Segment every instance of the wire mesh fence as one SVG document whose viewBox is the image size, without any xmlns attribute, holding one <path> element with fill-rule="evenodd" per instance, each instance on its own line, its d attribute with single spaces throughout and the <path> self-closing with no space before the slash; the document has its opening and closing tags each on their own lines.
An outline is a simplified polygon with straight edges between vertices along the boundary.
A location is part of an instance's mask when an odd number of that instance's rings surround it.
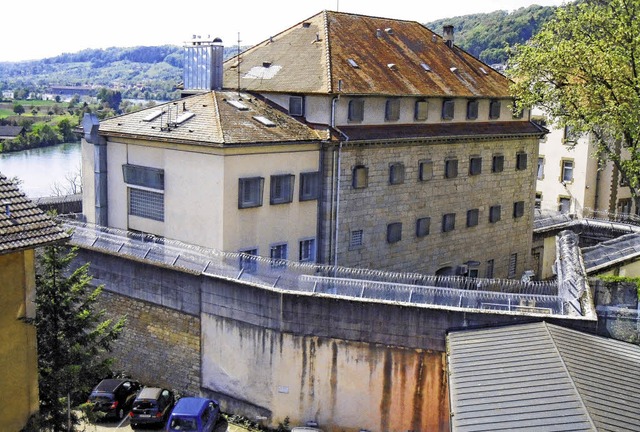
<svg viewBox="0 0 640 432">
<path fill-rule="evenodd" d="M 151 235 L 98 226 L 77 221 L 70 218 L 60 217 L 60 221 L 73 232 L 72 243 L 76 245 L 122 255 L 197 274 L 241 281 L 269 288 L 362 299 L 452 307 L 565 315 L 564 301 L 558 296 L 558 287 L 555 281 L 530 281 L 470 278 L 459 276 L 433 276 L 416 273 L 393 272 L 358 268 L 351 268 L 278 260 L 240 253 L 224 252 Z"/>
</svg>

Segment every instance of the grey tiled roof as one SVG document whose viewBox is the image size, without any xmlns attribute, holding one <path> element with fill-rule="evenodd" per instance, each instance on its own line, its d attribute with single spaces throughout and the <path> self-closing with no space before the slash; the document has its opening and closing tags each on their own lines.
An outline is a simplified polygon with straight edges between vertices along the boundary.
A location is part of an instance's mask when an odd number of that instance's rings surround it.
<svg viewBox="0 0 640 432">
<path fill-rule="evenodd" d="M 187 97 L 136 112 L 101 121 L 99 130 L 101 135 L 151 139 L 159 141 L 214 147 L 260 143 L 266 144 L 318 142 L 325 131 L 317 131 L 254 96 L 236 92 L 214 91 Z M 256 120 L 255 117 L 264 117 L 275 124 L 268 126 Z M 191 116 L 180 124 L 173 124 L 182 116 Z M 239 109 L 228 102 L 240 102 L 243 108 Z"/>
<path fill-rule="evenodd" d="M 534 431 L 640 431 L 640 346 L 592 335 L 542 322 L 537 323 L 485 329 L 451 332 L 447 338 L 449 362 L 452 431 L 496 431 L 501 430 Z"/>
<path fill-rule="evenodd" d="M 69 239 L 69 234 L 59 227 L 56 223 L 21 192 L 18 187 L 5 176 L 0 173 L 0 254 L 4 254 L 37 247 Z"/>
<path fill-rule="evenodd" d="M 24 127 L 20 126 L 15 126 L 3 125 L 5 126 L 0 125 L 0 137 L 16 137 L 19 135 L 24 131 Z"/>
<path fill-rule="evenodd" d="M 637 259 L 640 255 L 640 234 L 634 233 L 625 235 L 609 240 L 605 241 L 591 247 L 582 248 L 582 253 L 585 267 L 588 272 L 594 272 L 625 261 L 633 259 Z"/>
</svg>

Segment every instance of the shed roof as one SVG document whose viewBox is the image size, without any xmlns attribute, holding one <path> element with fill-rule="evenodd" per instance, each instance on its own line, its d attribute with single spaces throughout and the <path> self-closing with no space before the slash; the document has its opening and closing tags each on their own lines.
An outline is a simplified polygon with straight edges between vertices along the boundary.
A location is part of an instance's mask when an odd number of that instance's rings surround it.
<svg viewBox="0 0 640 432">
<path fill-rule="evenodd" d="M 240 63 L 237 56 L 224 62 L 224 86 L 230 88 L 238 86 L 249 91 L 324 94 L 381 95 L 400 96 L 485 97 L 510 98 L 508 79 L 455 45 L 449 46 L 441 37 L 418 22 L 328 11 L 323 11 L 289 28 L 240 54 Z"/>
<path fill-rule="evenodd" d="M 450 393 L 453 431 L 496 431 L 500 430 L 545 431 L 624 431 L 637 430 L 640 423 L 640 346 L 580 332 L 544 322 L 477 330 L 454 331 L 448 335 Z"/>
<path fill-rule="evenodd" d="M 229 91 L 213 91 L 187 97 L 150 108 L 104 120 L 100 124 L 99 130 L 101 135 L 151 139 L 162 141 L 214 147 L 260 143 L 268 144 L 318 141 L 326 131 L 317 131 L 283 112 L 275 106 L 252 95 Z"/>
<path fill-rule="evenodd" d="M 0 229 L 0 254 L 5 254 L 30 249 L 69 239 L 69 234 L 64 231 L 47 215 L 41 210 L 19 190 L 18 186 L 12 182 L 4 175 L 0 174 Z"/>
</svg>

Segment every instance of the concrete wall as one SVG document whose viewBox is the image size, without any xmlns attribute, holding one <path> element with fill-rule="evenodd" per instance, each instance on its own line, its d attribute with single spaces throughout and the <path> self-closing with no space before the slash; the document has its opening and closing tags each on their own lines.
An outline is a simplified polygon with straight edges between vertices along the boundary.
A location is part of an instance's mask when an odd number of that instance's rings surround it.
<svg viewBox="0 0 640 432">
<path fill-rule="evenodd" d="M 0 419 L 2 419 L 2 429 L 8 431 L 17 431 L 24 427 L 29 417 L 38 411 L 38 389 L 37 344 L 35 327 L 19 320 L 23 318 L 35 316 L 33 303 L 35 286 L 34 265 L 34 250 L 23 251 L 0 256 L 0 326 L 0 386 L 4 395 L 0 404 Z"/>
</svg>

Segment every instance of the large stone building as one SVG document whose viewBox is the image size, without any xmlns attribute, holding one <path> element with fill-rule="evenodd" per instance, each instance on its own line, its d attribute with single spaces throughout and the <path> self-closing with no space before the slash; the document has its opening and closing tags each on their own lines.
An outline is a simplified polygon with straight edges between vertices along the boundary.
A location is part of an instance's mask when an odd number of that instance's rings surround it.
<svg viewBox="0 0 640 432">
<path fill-rule="evenodd" d="M 83 143 L 84 209 L 89 222 L 173 238 L 202 246 L 276 258 L 399 271 L 491 277 L 519 277 L 529 266 L 538 139 L 546 132 L 529 121 L 529 112 L 514 116 L 507 78 L 454 45 L 452 27 L 447 27 L 443 38 L 416 22 L 324 11 L 299 23 L 223 63 L 221 45 L 197 39 L 185 47 L 185 91 L 196 95 L 140 112 L 85 125 L 86 139 Z"/>
<path fill-rule="evenodd" d="M 69 235 L 60 228 L 20 191 L 18 187 L 0 173 L 0 201 L 2 205 L 0 213 L 0 311 L 0 329 L 0 387 L 5 395 L 0 406 L 0 419 L 2 419 L 2 429 L 14 431 L 22 429 L 31 415 L 37 412 L 39 404 L 36 334 L 35 327 L 23 320 L 35 317 L 35 248 L 68 239 Z"/>
</svg>

